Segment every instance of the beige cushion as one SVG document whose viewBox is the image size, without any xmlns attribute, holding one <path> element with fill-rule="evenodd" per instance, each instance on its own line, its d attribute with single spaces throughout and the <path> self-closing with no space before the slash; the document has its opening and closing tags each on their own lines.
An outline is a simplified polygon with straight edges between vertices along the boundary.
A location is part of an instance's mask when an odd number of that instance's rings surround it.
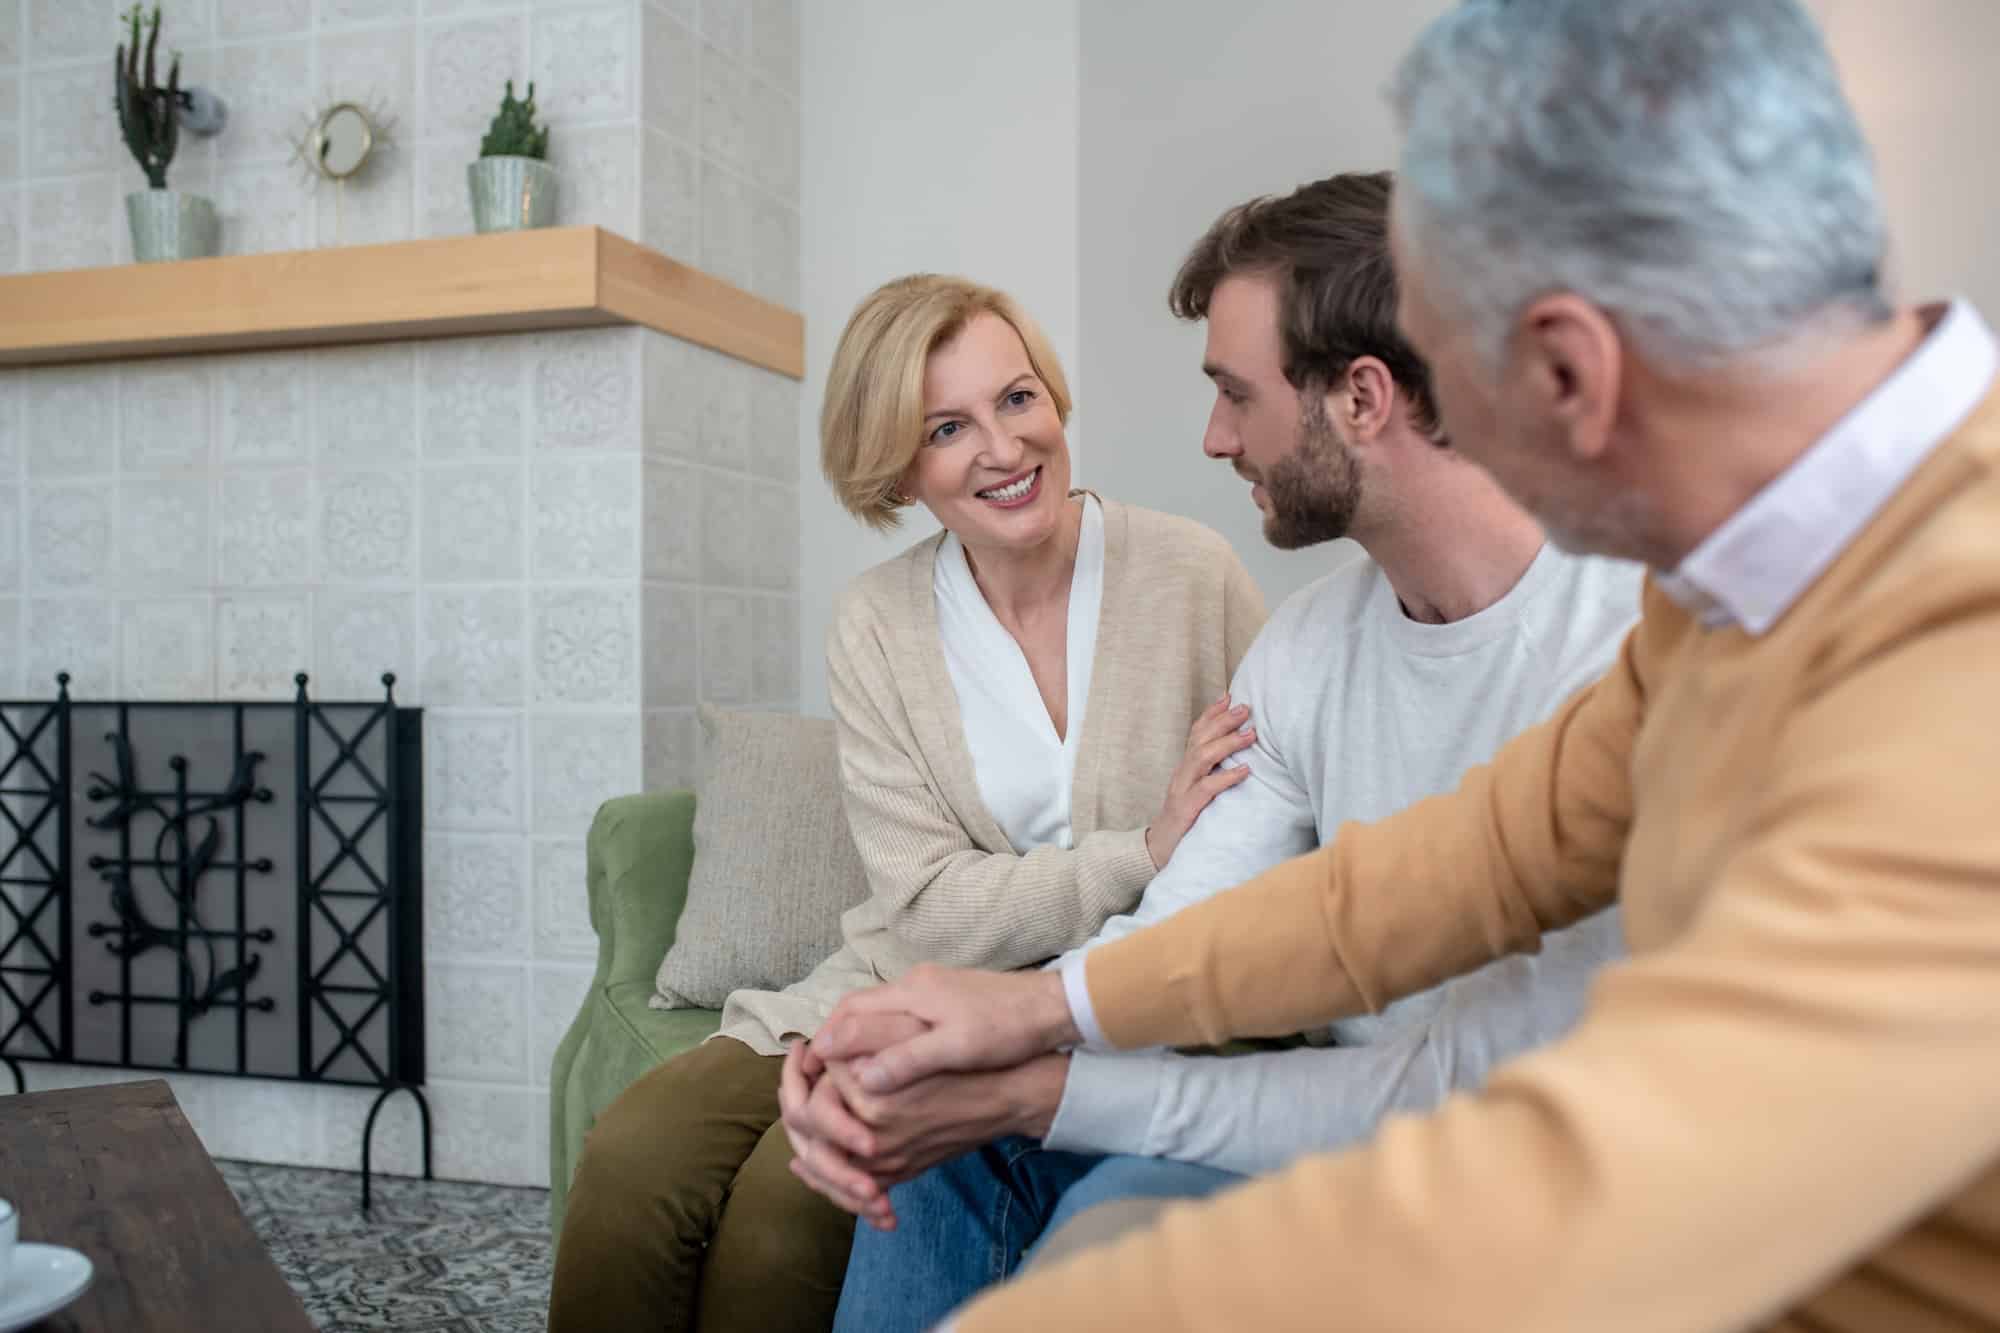
<svg viewBox="0 0 2000 1333">
<path fill-rule="evenodd" d="M 868 896 L 867 880 L 844 815 L 834 725 L 831 721 L 778 714 L 733 712 L 705 706 L 701 712 L 704 763 L 697 787 L 693 835 L 695 853 L 684 913 L 657 976 L 658 998 L 669 1008 L 720 1008 L 729 993 L 739 989 L 778 990 L 802 978 L 842 946 L 841 914 Z"/>
</svg>

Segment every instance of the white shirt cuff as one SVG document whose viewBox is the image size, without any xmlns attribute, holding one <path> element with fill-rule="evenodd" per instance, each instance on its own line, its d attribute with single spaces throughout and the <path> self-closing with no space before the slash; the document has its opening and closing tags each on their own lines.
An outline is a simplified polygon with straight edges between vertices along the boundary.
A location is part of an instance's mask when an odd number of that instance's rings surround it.
<svg viewBox="0 0 2000 1333">
<path fill-rule="evenodd" d="M 1100 1049 L 1108 1048 L 1109 1044 L 1097 1022 L 1088 989 L 1085 971 L 1088 955 L 1084 952 L 1078 952 L 1062 963 L 1060 970 L 1072 1020 L 1083 1039 L 1083 1045 Z"/>
</svg>

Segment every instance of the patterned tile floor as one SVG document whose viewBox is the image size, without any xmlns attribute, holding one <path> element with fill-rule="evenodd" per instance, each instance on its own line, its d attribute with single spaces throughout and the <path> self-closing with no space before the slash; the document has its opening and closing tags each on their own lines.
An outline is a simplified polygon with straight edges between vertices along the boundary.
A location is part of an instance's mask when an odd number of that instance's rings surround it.
<svg viewBox="0 0 2000 1333">
<path fill-rule="evenodd" d="M 372 1217 L 361 1216 L 357 1173 L 220 1161 L 216 1163 L 255 1230 L 322 1333 L 544 1333 L 552 1255 L 547 1222 L 548 1194 L 542 1190 L 386 1177 L 375 1178 Z"/>
</svg>

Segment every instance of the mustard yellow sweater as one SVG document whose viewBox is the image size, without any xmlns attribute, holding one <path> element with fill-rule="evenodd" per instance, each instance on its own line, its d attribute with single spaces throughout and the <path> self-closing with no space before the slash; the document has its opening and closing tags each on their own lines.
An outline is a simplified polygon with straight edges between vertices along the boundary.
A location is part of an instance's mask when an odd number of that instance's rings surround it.
<svg viewBox="0 0 2000 1333">
<path fill-rule="evenodd" d="M 1092 956 L 1086 976 L 1099 1025 L 1121 1047 L 1293 1032 L 1430 986 L 1620 899 L 1633 957 L 1601 975 L 1579 1028 L 1431 1115 L 1390 1121 L 1365 1148 L 1315 1159 L 1203 1205 L 1176 1207 L 1157 1228 L 991 1294 L 956 1320 L 960 1333 L 1037 1329 L 1663 1330 L 1943 1330 L 2000 1328 L 2000 476 L 2000 395 L 1932 455 L 1782 620 L 1762 636 L 1704 628 L 1655 589 L 1612 672 L 1449 794 L 1372 826 L 1345 826 L 1325 848 Z"/>
</svg>

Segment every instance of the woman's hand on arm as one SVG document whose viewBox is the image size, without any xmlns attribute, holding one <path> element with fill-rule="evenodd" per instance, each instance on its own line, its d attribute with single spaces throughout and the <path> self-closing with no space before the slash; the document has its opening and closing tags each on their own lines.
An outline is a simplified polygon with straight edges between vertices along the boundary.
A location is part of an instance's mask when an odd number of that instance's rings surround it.
<svg viewBox="0 0 2000 1333">
<path fill-rule="evenodd" d="M 1249 724 L 1249 708 L 1232 705 L 1227 693 L 1206 709 L 1192 725 L 1182 760 L 1173 773 L 1161 809 L 1146 830 L 1146 844 L 1156 869 L 1164 869 L 1184 835 L 1214 797 L 1249 778 L 1248 766 L 1219 769 L 1225 759 L 1255 744 L 1256 732 Z"/>
</svg>

